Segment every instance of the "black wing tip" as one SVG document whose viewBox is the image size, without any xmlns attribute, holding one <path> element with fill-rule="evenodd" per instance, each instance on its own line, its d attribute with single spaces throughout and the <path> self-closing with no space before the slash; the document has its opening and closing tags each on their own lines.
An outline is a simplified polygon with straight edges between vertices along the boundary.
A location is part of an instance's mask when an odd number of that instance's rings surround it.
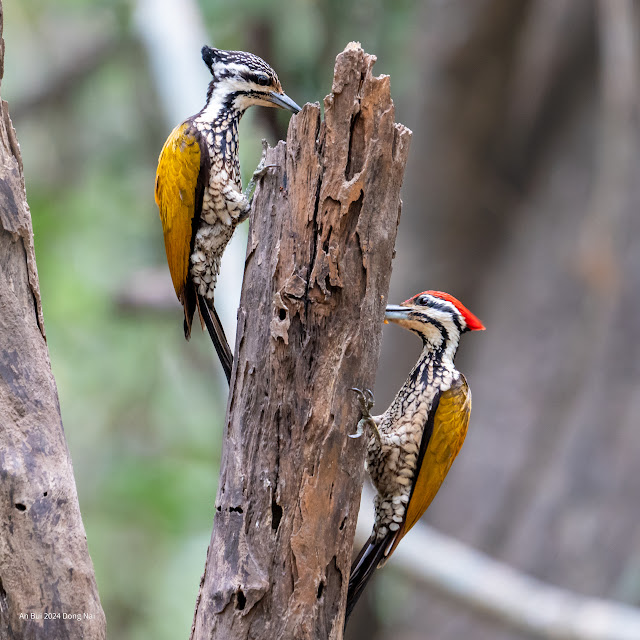
<svg viewBox="0 0 640 640">
<path fill-rule="evenodd" d="M 206 301 L 202 295 L 198 294 L 199 309 L 204 321 L 213 344 L 226 376 L 228 383 L 230 384 L 233 362 L 233 356 L 221 323 L 214 306 L 209 307 Z"/>
<path fill-rule="evenodd" d="M 190 340 L 193 317 L 198 304 L 196 297 L 196 292 L 192 284 L 188 284 L 178 297 L 183 306 L 184 312 L 184 320 L 183 324 L 185 339 Z"/>
<path fill-rule="evenodd" d="M 376 569 L 383 557 L 389 542 L 389 534 L 381 540 L 376 541 L 373 534 L 363 546 L 360 552 L 352 565 L 348 588 L 345 618 L 345 629 L 349 618 L 355 606 Z"/>
</svg>

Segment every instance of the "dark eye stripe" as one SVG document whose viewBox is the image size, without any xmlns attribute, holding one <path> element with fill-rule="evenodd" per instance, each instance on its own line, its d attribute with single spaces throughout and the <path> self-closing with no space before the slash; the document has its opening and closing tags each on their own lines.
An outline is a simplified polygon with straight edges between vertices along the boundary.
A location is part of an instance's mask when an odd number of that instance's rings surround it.
<svg viewBox="0 0 640 640">
<path fill-rule="evenodd" d="M 448 304 L 444 302 L 440 302 L 434 299 L 429 299 L 428 306 L 434 309 L 451 314 L 453 314 L 452 308 Z"/>
<path fill-rule="evenodd" d="M 272 80 L 268 74 L 248 72 L 249 71 L 242 71 L 240 74 L 241 78 L 247 82 L 258 84 L 263 86 L 267 86 L 271 84 Z"/>
<path fill-rule="evenodd" d="M 440 302 L 433 299 L 429 299 L 428 305 L 424 305 L 448 314 L 459 332 L 462 332 L 462 328 L 457 311 L 451 309 L 446 302 Z M 421 321 L 425 321 L 424 316 L 418 311 L 414 312 L 415 317 Z M 435 325 L 436 321 L 429 319 L 428 322 Z M 440 323 L 437 323 L 439 327 L 441 327 Z"/>
</svg>

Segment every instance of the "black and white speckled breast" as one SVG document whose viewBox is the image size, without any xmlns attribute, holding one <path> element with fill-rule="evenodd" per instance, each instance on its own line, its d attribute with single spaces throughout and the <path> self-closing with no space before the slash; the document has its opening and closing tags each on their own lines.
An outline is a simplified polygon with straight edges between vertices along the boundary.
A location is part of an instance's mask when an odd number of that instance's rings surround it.
<svg viewBox="0 0 640 640">
<path fill-rule="evenodd" d="M 450 388 L 457 372 L 454 368 L 440 365 L 436 369 L 432 360 L 421 360 L 416 366 L 388 409 L 377 421 L 381 439 L 380 447 L 374 436 L 370 437 L 367 448 L 367 468 L 377 492 L 374 501 L 376 517 L 375 531 L 377 539 L 382 539 L 388 532 L 398 530 L 402 524 L 411 494 L 423 434 L 437 394 Z M 421 379 L 428 384 L 412 384 L 412 379 Z"/>
<path fill-rule="evenodd" d="M 250 204 L 242 192 L 238 152 L 238 119 L 228 115 L 219 117 L 212 123 L 195 119 L 194 124 L 205 142 L 208 150 L 210 161 L 209 181 L 204 191 L 200 223 L 196 233 L 193 252 L 190 258 L 190 273 L 199 293 L 209 300 L 213 300 L 222 254 L 232 236 L 236 226 L 248 212 Z"/>
</svg>

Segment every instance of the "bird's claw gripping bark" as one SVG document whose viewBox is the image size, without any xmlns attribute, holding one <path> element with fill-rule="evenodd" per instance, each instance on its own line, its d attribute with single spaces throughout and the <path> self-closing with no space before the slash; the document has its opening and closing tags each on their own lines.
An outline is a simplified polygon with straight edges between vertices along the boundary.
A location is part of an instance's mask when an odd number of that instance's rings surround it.
<svg viewBox="0 0 640 640">
<path fill-rule="evenodd" d="M 379 445 L 381 442 L 381 438 L 377 423 L 371 415 L 370 410 L 374 405 L 374 393 L 369 389 L 362 390 L 358 388 L 352 388 L 351 390 L 358 394 L 358 399 L 361 409 L 362 417 L 358 423 L 356 431 L 354 434 L 349 434 L 349 437 L 354 438 L 359 438 L 364 432 L 366 425 L 370 426 Z"/>
<path fill-rule="evenodd" d="M 369 389 L 362 390 L 358 388 L 351 388 L 350 390 L 354 391 L 358 395 L 358 399 L 363 417 L 367 418 L 371 418 L 370 410 L 374 405 L 374 396 L 373 392 Z"/>
<path fill-rule="evenodd" d="M 268 143 L 266 139 L 262 139 L 262 152 L 260 160 L 256 169 L 253 173 L 251 178 L 244 192 L 245 197 L 252 200 L 252 196 L 259 180 L 267 173 L 268 169 L 276 167 L 278 165 L 266 165 L 266 156 L 268 147 Z"/>
</svg>

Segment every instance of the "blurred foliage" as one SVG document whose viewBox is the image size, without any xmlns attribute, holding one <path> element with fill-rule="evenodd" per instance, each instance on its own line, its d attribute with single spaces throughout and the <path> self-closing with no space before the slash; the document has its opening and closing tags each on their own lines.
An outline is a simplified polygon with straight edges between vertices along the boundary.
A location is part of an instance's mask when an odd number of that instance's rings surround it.
<svg viewBox="0 0 640 640">
<path fill-rule="evenodd" d="M 180 309 L 123 312 L 116 297 L 137 271 L 165 265 L 161 231 L 152 194 L 156 158 L 169 128 L 160 109 L 144 51 L 137 40 L 132 14 L 135 2 L 97 0 L 12 0 L 4 2 L 6 55 L 2 95 L 9 103 L 23 154 L 28 198 L 32 213 L 46 329 L 68 442 L 72 455 L 83 517 L 110 636 L 121 640 L 187 638 L 211 529 L 226 398 L 220 396 L 217 363 L 210 343 L 198 331 L 189 344 L 183 339 Z M 219 47 L 254 50 L 254 37 L 271 52 L 269 58 L 290 95 L 300 102 L 321 100 L 330 90 L 334 57 L 349 40 L 360 40 L 367 51 L 378 54 L 377 73 L 392 73 L 394 97 L 401 98 L 410 88 L 413 32 L 418 2 L 406 0 L 262 2 L 255 0 L 200 1 L 210 40 Z M 105 47 L 93 66 L 61 87 L 57 79 L 98 45 Z M 262 131 L 257 130 L 254 143 L 243 145 L 243 152 L 257 157 Z M 246 178 L 253 160 L 241 158 Z"/>
</svg>

